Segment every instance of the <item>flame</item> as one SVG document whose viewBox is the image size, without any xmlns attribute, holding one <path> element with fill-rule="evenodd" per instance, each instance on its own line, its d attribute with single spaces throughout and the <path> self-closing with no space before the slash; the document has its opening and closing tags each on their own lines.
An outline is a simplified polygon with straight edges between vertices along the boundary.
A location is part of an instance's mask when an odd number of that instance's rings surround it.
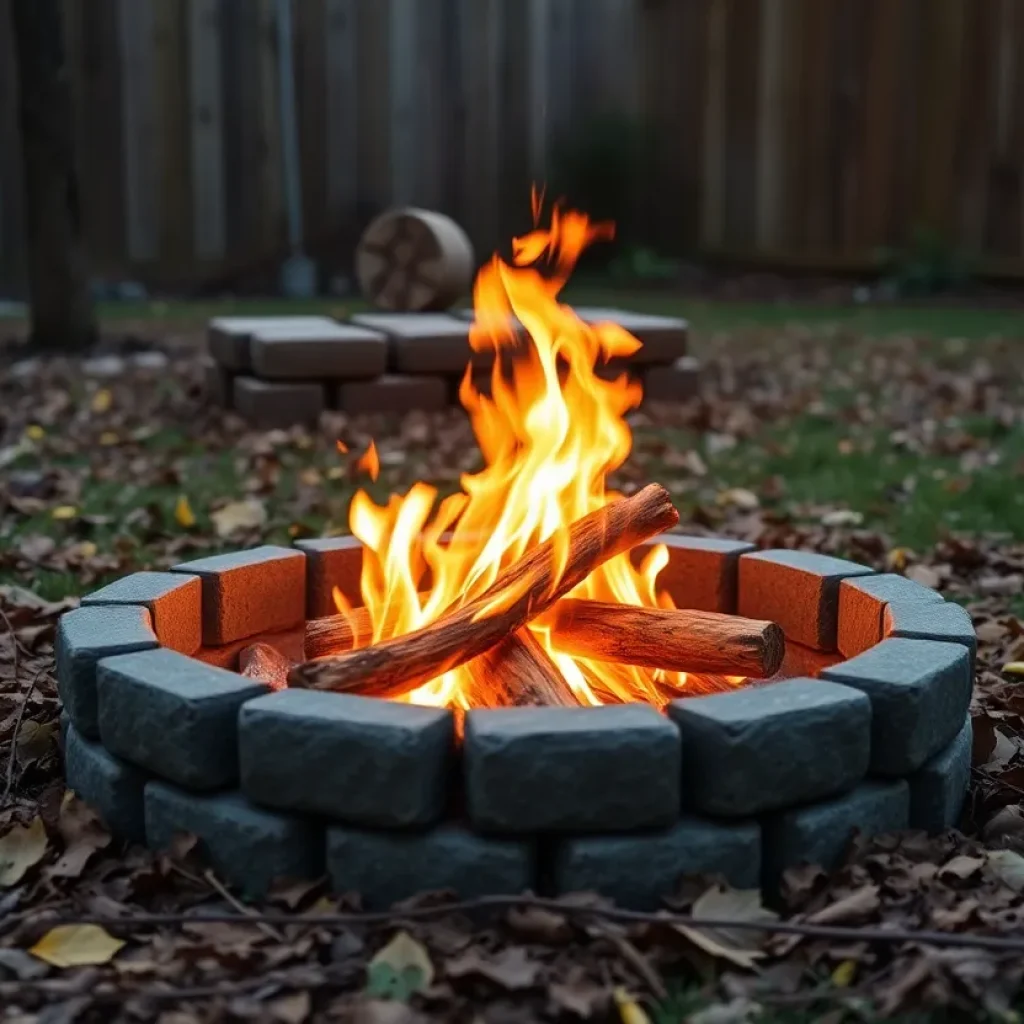
<svg viewBox="0 0 1024 1024">
<path fill-rule="evenodd" d="M 593 242 L 614 237 L 613 224 L 591 222 L 585 214 L 553 206 L 548 227 L 539 226 L 544 194 L 532 190 L 534 229 L 514 241 L 511 265 L 496 256 L 480 271 L 474 286 L 475 321 L 469 336 L 473 350 L 494 352 L 490 398 L 476 389 L 469 365 L 458 390 L 483 456 L 484 469 L 461 477 L 461 491 L 439 501 L 437 489 L 422 481 L 379 507 L 364 490 L 356 493 L 350 505 L 350 530 L 365 546 L 360 591 L 374 629 L 371 643 L 424 626 L 450 608 L 478 597 L 506 567 L 538 543 L 552 539 L 560 573 L 567 557 L 568 525 L 619 497 L 605 482 L 630 454 L 633 437 L 624 417 L 642 398 L 641 385 L 624 375 L 608 381 L 594 371 L 610 358 L 635 353 L 641 343 L 617 324 L 585 324 L 558 298 L 583 250 Z M 529 625 L 582 703 L 594 705 L 615 699 L 664 705 L 673 690 L 686 687 L 687 675 L 583 660 L 558 650 L 542 617 Z M 654 585 L 669 556 L 663 544 L 652 547 L 637 568 L 626 553 L 606 562 L 573 591 L 573 596 L 636 605 L 672 607 L 671 597 Z M 406 699 L 422 704 L 467 708 L 465 665 L 419 687 Z M 359 461 L 376 480 L 377 458 L 373 445 Z M 351 616 L 349 603 L 336 591 L 339 612 Z"/>
</svg>

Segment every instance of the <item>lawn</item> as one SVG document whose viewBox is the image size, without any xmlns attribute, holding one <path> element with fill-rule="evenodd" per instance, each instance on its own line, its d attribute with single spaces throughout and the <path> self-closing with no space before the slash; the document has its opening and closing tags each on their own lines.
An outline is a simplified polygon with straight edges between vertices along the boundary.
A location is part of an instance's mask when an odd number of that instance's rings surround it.
<svg viewBox="0 0 1024 1024">
<path fill-rule="evenodd" d="M 978 684 L 974 709 L 976 778 L 962 836 L 904 849 L 883 841 L 860 849 L 838 875 L 795 889 L 785 915 L 798 921 L 819 912 L 835 925 L 1019 934 L 1020 878 L 1011 884 L 990 865 L 978 840 L 1021 850 L 1024 722 L 1005 664 L 1024 660 L 1024 487 L 1024 408 L 1020 368 L 1024 313 L 969 309 L 723 305 L 656 294 L 577 290 L 573 302 L 686 315 L 706 374 L 699 401 L 633 414 L 634 452 L 612 482 L 625 490 L 656 479 L 673 492 L 686 528 L 830 552 L 907 573 L 968 606 L 979 630 Z M 107 338 L 138 337 L 167 351 L 165 365 L 124 357 L 123 371 L 110 376 L 75 361 L 0 363 L 0 607 L 20 645 L 0 627 L 0 736 L 9 752 L 10 791 L 0 807 L 0 830 L 41 813 L 51 834 L 50 864 L 67 840 L 54 735 L 57 701 L 50 677 L 53 618 L 76 597 L 118 576 L 252 543 L 347 531 L 348 500 L 363 485 L 380 500 L 422 478 L 449 493 L 480 461 L 465 414 L 324 420 L 318 430 L 254 431 L 204 401 L 199 362 L 203 323 L 211 315 L 297 312 L 291 303 L 230 302 L 129 304 L 102 308 Z M 541 1015 L 555 1006 L 579 1019 L 606 1009 L 612 987 L 634 992 L 657 1024 L 862 1019 L 938 1003 L 959 1012 L 1007 1020 L 1019 979 L 1018 956 L 814 937 L 798 944 L 726 934 L 710 951 L 668 928 L 573 927 L 569 945 L 551 944 L 569 928 L 562 916 L 540 912 L 496 927 L 484 940 L 488 957 L 522 957 L 542 965 L 546 988 L 516 988 L 515 970 L 500 971 L 482 988 L 500 1005 Z M 360 930 L 239 936 L 237 927 L 199 939 L 164 930 L 159 941 L 190 964 L 161 978 L 189 990 L 225 984 L 243 1013 L 253 973 L 270 972 L 281 993 L 292 992 L 311 959 L 323 967 L 324 996 L 363 977 L 364 957 L 395 929 L 382 925 Z M 107 912 L 111 900 L 155 910 L 211 898 L 210 887 L 192 861 L 155 867 L 138 851 L 120 859 L 101 842 L 74 873 L 43 873 L 0 906 L 2 945 L 22 945 L 38 937 L 26 923 L 42 905 L 66 913 Z M 408 926 L 436 963 L 450 956 L 453 941 L 480 942 L 478 933 L 424 924 Z M 381 477 L 371 484 L 354 464 L 372 438 L 380 451 Z M 32 979 L 32 997 L 59 1003 L 61 975 Z M 454 993 L 436 995 L 438 1012 L 465 1010 L 473 1001 L 458 984 Z M 281 994 L 273 1020 L 310 1019 Z M 14 996 L 0 955 L 0 1008 Z M 151 935 L 137 943 L 138 963 L 158 954 Z M 99 979 L 139 987 L 130 968 Z M 345 302 L 319 302 L 300 309 L 344 313 Z M 378 1008 L 366 1020 L 416 1020 Z M 754 955 L 765 969 L 761 976 L 738 969 Z M 294 897 L 300 910 L 321 907 L 314 895 Z"/>
</svg>

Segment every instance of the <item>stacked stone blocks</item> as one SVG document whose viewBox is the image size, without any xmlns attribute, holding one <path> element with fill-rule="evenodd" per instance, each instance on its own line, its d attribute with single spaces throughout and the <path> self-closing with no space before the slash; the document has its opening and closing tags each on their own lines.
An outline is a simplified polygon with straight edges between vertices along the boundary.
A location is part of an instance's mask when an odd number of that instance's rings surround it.
<svg viewBox="0 0 1024 1024">
<path fill-rule="evenodd" d="M 195 833 L 213 866 L 247 894 L 258 895 L 277 877 L 314 877 L 326 869 L 337 891 L 359 892 L 368 906 L 384 906 L 422 890 L 449 889 L 466 896 L 531 889 L 556 893 L 595 889 L 633 907 L 653 907 L 685 873 L 721 874 L 734 885 L 776 891 L 783 870 L 807 860 L 833 865 L 855 829 L 871 833 L 911 827 L 937 831 L 956 823 L 966 789 L 972 744 L 968 714 L 974 634 L 938 595 L 900 578 L 878 576 L 853 563 L 795 551 L 754 551 L 733 541 L 670 535 L 664 581 L 679 604 L 777 619 L 791 647 L 816 673 L 673 702 L 663 715 L 644 705 L 574 708 L 479 709 L 466 713 L 461 744 L 452 712 L 351 695 L 277 690 L 234 673 L 240 647 L 261 638 L 297 651 L 304 619 L 329 613 L 332 588 L 357 596 L 361 550 L 349 537 L 300 542 L 294 549 L 268 547 L 185 563 L 166 574 L 139 574 L 98 592 L 60 620 L 57 639 L 59 684 L 67 715 L 67 781 L 121 836 L 162 848 L 178 829 Z"/>
</svg>

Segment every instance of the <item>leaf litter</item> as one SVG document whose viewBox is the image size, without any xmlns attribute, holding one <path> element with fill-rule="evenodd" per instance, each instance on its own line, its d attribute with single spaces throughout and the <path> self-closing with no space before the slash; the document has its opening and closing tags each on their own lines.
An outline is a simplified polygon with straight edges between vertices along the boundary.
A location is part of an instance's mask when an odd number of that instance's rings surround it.
<svg viewBox="0 0 1024 1024">
<path fill-rule="evenodd" d="M 785 935 L 649 923 L 584 925 L 567 910 L 529 905 L 471 918 L 456 911 L 434 919 L 333 927 L 304 923 L 262 931 L 255 924 L 203 922 L 204 915 L 237 913 L 237 901 L 209 879 L 187 836 L 163 857 L 112 841 L 90 810 L 64 791 L 53 658 L 54 622 L 84 592 L 120 575 L 247 543 L 345 531 L 347 499 L 373 441 L 380 494 L 422 477 L 449 488 L 477 459 L 464 416 L 411 414 L 399 421 L 326 415 L 318 429 L 256 431 L 203 401 L 195 340 L 160 328 L 155 339 L 173 372 L 113 356 L 103 378 L 85 375 L 73 359 L 38 362 L 0 376 L 0 723 L 6 793 L 0 808 L 0 1007 L 25 1019 L 109 1020 L 116 1006 L 131 1019 L 180 1024 L 226 1020 L 555 1020 L 655 1020 L 664 978 L 685 982 L 699 1007 L 677 1017 L 701 1022 L 747 1020 L 774 1006 L 813 1005 L 827 1015 L 941 1006 L 1006 1015 L 1021 988 L 1022 957 L 997 951 Z M 780 920 L 816 925 L 1017 937 L 1024 932 L 1024 700 L 1019 689 L 1024 663 L 1024 545 L 1009 535 L 1016 523 L 942 525 L 932 540 L 898 538 L 897 521 L 927 488 L 965 500 L 994 472 L 1019 482 L 1024 461 L 1012 462 L 996 441 L 1021 428 L 1021 391 L 1012 347 L 998 339 L 960 351 L 910 336 L 874 341 L 797 329 L 716 337 L 702 400 L 634 415 L 635 452 L 613 483 L 627 492 L 656 477 L 672 489 L 692 532 L 721 532 L 765 546 L 799 547 L 848 556 L 907 576 L 967 606 L 979 634 L 974 719 L 974 769 L 962 834 L 856 839 L 842 867 L 828 874 L 810 866 L 787 872 Z M 785 431 L 818 422 L 843 428 L 826 461 L 914 457 L 878 506 L 824 498 L 781 468 L 803 442 Z M 714 879 L 687 879 L 670 903 L 674 910 L 752 920 L 771 918 L 753 894 L 733 892 Z M 355 907 L 310 885 L 273 893 L 265 908 L 322 915 Z M 160 928 L 109 924 L 139 913 L 181 914 L 188 926 Z M 837 346 L 855 355 L 836 365 Z M 98 916 L 107 924 L 66 921 Z"/>
</svg>

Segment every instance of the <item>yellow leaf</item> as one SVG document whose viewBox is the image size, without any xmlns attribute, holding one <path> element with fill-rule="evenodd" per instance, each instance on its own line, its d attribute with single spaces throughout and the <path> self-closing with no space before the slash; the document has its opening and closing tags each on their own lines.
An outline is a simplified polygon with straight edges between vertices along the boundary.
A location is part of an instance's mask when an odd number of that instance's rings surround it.
<svg viewBox="0 0 1024 1024">
<path fill-rule="evenodd" d="M 691 942 L 715 958 L 723 959 L 750 971 L 764 954 L 761 948 L 765 934 L 744 930 L 731 931 L 723 928 L 699 928 L 681 924 L 672 926 Z M 762 906 L 759 890 L 735 890 L 712 887 L 700 896 L 693 905 L 692 912 L 695 918 L 765 922 L 776 920 L 778 916 Z"/>
<path fill-rule="evenodd" d="M 414 993 L 429 988 L 434 978 L 434 969 L 426 949 L 405 931 L 399 931 L 390 942 L 377 952 L 367 965 L 368 991 L 371 996 L 377 998 L 393 998 L 405 1002 Z"/>
<path fill-rule="evenodd" d="M 900 573 L 906 566 L 909 552 L 906 548 L 898 547 L 893 549 L 888 553 L 887 560 L 888 567 Z"/>
<path fill-rule="evenodd" d="M 91 559 L 95 557 L 98 551 L 97 545 L 91 541 L 82 541 L 76 548 L 78 556 L 84 559 Z"/>
<path fill-rule="evenodd" d="M 32 440 L 37 441 L 42 440 L 45 436 L 45 430 L 37 424 L 30 424 L 25 431 L 25 435 Z"/>
<path fill-rule="evenodd" d="M 218 537 L 226 538 L 236 533 L 261 527 L 266 523 L 267 515 L 264 505 L 257 498 L 249 498 L 244 500 L 230 503 L 210 514 Z"/>
<path fill-rule="evenodd" d="M 613 990 L 613 996 L 621 1021 L 625 1024 L 650 1024 L 650 1019 L 646 1013 L 624 988 L 618 987 Z"/>
<path fill-rule="evenodd" d="M 54 507 L 51 511 L 51 518 L 60 521 L 65 521 L 73 519 L 78 515 L 78 509 L 72 505 L 62 505 Z"/>
<path fill-rule="evenodd" d="M 175 520 L 180 527 L 187 529 L 195 526 L 196 520 L 188 499 L 186 495 L 180 495 L 177 500 L 175 507 Z"/>
<path fill-rule="evenodd" d="M 28 827 L 16 826 L 0 838 L 0 887 L 6 888 L 12 886 L 22 879 L 28 870 L 42 859 L 47 850 L 48 840 L 42 820 L 37 815 Z"/>
<path fill-rule="evenodd" d="M 1019 676 L 1024 676 L 1024 662 L 1018 662 L 1010 662 L 1004 665 L 1001 670 L 1004 674 Z"/>
<path fill-rule="evenodd" d="M 831 980 L 834 986 L 838 988 L 846 988 L 851 984 L 856 973 L 857 965 L 855 961 L 849 959 L 841 962 L 834 970 L 831 975 Z"/>
<path fill-rule="evenodd" d="M 91 408 L 94 413 L 101 414 L 107 412 L 111 408 L 113 396 L 109 389 L 104 388 L 97 391 L 94 395 L 91 402 Z"/>
<path fill-rule="evenodd" d="M 103 446 L 113 446 L 118 444 L 120 440 L 119 435 L 113 431 L 105 431 L 100 434 L 99 443 Z"/>
<path fill-rule="evenodd" d="M 113 937 L 98 925 L 58 925 L 45 935 L 28 951 L 38 958 L 56 967 L 61 968 L 107 964 L 126 943 Z"/>
</svg>

